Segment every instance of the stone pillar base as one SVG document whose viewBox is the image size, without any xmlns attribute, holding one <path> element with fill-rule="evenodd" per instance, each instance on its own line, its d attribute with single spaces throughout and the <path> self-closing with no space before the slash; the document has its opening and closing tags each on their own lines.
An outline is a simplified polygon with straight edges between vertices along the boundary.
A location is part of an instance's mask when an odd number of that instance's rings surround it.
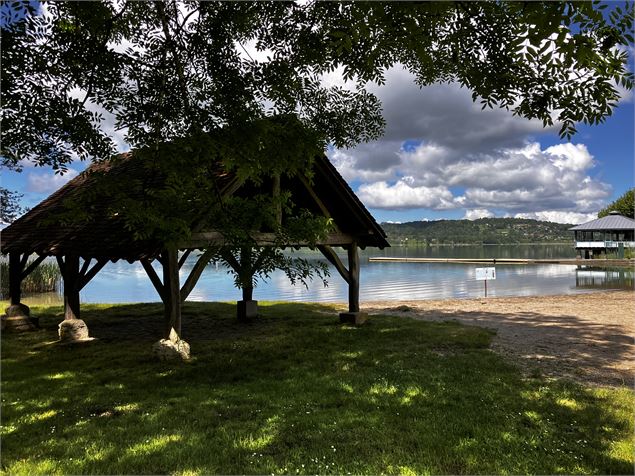
<svg viewBox="0 0 635 476">
<path fill-rule="evenodd" d="M 246 301 L 242 300 L 237 302 L 237 316 L 238 320 L 246 320 L 256 318 L 258 315 L 258 300 L 248 300 Z"/>
<path fill-rule="evenodd" d="M 30 308 L 21 303 L 11 305 L 5 309 L 5 315 L 1 317 L 0 329 L 7 332 L 20 332 L 36 330 L 39 326 L 39 319 L 30 317 Z"/>
<path fill-rule="evenodd" d="M 5 313 L 7 317 L 12 317 L 23 316 L 30 317 L 30 308 L 22 303 L 18 303 L 20 304 L 15 304 L 11 305 L 5 309 Z"/>
<path fill-rule="evenodd" d="M 58 331 L 61 343 L 68 343 L 83 342 L 93 340 L 93 339 L 89 337 L 89 331 L 84 321 L 80 319 L 66 319 L 59 324 Z"/>
<path fill-rule="evenodd" d="M 16 333 L 36 330 L 37 328 L 36 320 L 24 315 L 17 316 L 2 316 L 0 328 L 5 332 L 14 332 Z"/>
<path fill-rule="evenodd" d="M 341 323 L 354 324 L 352 325 L 358 326 L 364 324 L 368 318 L 368 314 L 364 312 L 345 312 L 339 314 L 340 322 Z"/>
<path fill-rule="evenodd" d="M 178 337 L 178 336 L 172 328 L 169 339 L 162 339 L 152 345 L 152 349 L 153 353 L 158 359 L 163 361 L 184 360 L 188 360 L 190 357 L 190 347 L 188 343 Z"/>
</svg>

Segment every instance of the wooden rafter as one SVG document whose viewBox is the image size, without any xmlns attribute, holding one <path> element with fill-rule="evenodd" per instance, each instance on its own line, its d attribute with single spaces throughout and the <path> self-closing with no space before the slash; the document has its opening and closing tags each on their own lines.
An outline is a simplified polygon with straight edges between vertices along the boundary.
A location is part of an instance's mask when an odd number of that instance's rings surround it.
<svg viewBox="0 0 635 476">
<path fill-rule="evenodd" d="M 140 261 L 143 267 L 147 274 L 160 297 L 165 302 L 165 293 L 164 286 L 161 280 L 152 266 L 150 260 L 146 258 L 142 258 Z"/>
<path fill-rule="evenodd" d="M 301 175 L 298 176 L 298 177 L 313 200 L 320 209 L 324 216 L 331 219 L 331 215 L 329 211 L 317 194 L 310 183 L 309 183 L 308 179 Z"/>
<path fill-rule="evenodd" d="M 192 251 L 192 249 L 187 249 L 182 255 L 179 260 L 178 262 L 178 266 L 180 270 L 191 253 Z"/>
<path fill-rule="evenodd" d="M 28 260 L 30 256 L 29 253 L 24 253 L 20 261 L 20 269 L 23 270 L 26 265 Z"/>
<path fill-rule="evenodd" d="M 64 260 L 62 256 L 56 255 L 56 259 L 63 279 L 65 279 L 65 264 Z"/>
<path fill-rule="evenodd" d="M 21 279 L 23 279 L 27 277 L 46 257 L 45 255 L 39 255 L 34 261 L 30 263 L 28 267 L 22 271 L 21 275 Z"/>
<path fill-rule="evenodd" d="M 203 271 L 207 265 L 210 259 L 213 255 L 215 251 L 214 249 L 207 249 L 199 258 L 193 268 L 186 280 L 184 284 L 180 290 L 180 297 L 181 301 L 185 301 L 198 281 Z"/>
<path fill-rule="evenodd" d="M 342 277 L 346 282 L 350 284 L 350 273 L 348 269 L 344 265 L 339 257 L 331 247 L 327 245 L 318 245 L 318 248 L 329 262 L 335 266 L 337 270 Z"/>
<path fill-rule="evenodd" d="M 211 244 L 218 246 L 222 246 L 226 244 L 226 240 L 222 233 L 211 231 L 205 232 L 193 233 L 190 241 L 180 244 L 180 249 L 201 248 L 206 248 Z M 354 236 L 344 233 L 330 233 L 327 237 L 317 242 L 316 245 L 344 246 L 354 243 L 356 240 Z M 277 239 L 277 235 L 274 233 L 252 232 L 251 236 L 257 246 L 270 246 L 278 244 Z M 301 241 L 296 243 L 287 243 L 286 246 L 309 246 L 314 244 L 305 241 Z"/>
<path fill-rule="evenodd" d="M 84 261 L 82 267 L 79 272 L 80 277 L 81 276 L 84 276 L 89 267 L 92 260 L 92 258 L 87 258 L 89 259 L 84 259 Z"/>
<path fill-rule="evenodd" d="M 83 266 L 78 280 L 78 291 L 84 288 L 92 279 L 107 263 L 109 259 L 98 259 L 97 261 L 89 271 L 85 270 L 86 266 Z M 91 260 L 86 261 L 90 263 Z M 84 265 L 87 263 L 85 262 Z"/>
</svg>

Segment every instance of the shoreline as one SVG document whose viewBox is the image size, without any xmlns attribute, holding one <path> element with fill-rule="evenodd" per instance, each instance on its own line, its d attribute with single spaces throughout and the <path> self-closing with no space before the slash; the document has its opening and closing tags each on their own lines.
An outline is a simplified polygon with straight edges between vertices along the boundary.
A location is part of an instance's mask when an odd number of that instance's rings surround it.
<svg viewBox="0 0 635 476">
<path fill-rule="evenodd" d="M 566 258 L 538 259 L 514 258 L 420 258 L 414 257 L 410 258 L 406 257 L 369 257 L 367 261 L 381 263 L 381 262 L 422 263 L 445 263 L 468 264 L 476 264 L 489 263 L 493 264 L 524 265 L 554 264 L 569 265 L 581 265 L 595 267 L 635 267 L 635 259 L 588 259 Z"/>
<path fill-rule="evenodd" d="M 496 334 L 492 341 L 492 350 L 504 356 L 521 368 L 526 375 L 542 375 L 548 378 L 556 377 L 570 379 L 580 383 L 603 386 L 634 388 L 635 364 L 635 290 L 612 290 L 566 295 L 497 297 L 459 299 L 382 301 L 370 301 L 362 303 L 362 310 L 372 315 L 394 315 L 434 322 L 456 321 L 462 324 L 483 327 L 494 330 Z"/>
</svg>

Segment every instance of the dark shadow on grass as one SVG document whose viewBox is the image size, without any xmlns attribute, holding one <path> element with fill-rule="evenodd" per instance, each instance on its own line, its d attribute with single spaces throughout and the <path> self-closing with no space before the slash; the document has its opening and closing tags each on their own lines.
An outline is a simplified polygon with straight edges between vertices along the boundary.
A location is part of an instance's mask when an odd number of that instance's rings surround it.
<svg viewBox="0 0 635 476">
<path fill-rule="evenodd" d="M 632 469 L 632 450 L 615 455 L 611 446 L 632 436 L 632 394 L 619 393 L 620 398 L 571 383 L 522 378 L 517 369 L 489 350 L 491 332 L 454 323 L 427 323 L 395 317 L 374 316 L 370 325 L 357 328 L 337 325 L 337 314 L 320 305 L 277 304 L 263 307 L 261 319 L 247 324 L 236 323 L 233 304 L 195 303 L 187 305 L 183 316 L 187 339 L 193 343 L 194 361 L 180 365 L 152 361 L 149 345 L 161 332 L 162 311 L 159 305 L 128 305 L 97 309 L 86 306 L 83 316 L 99 343 L 81 348 L 33 347 L 43 340 L 54 339 L 60 316 L 56 310 L 40 312 L 44 329 L 38 333 L 3 336 L 2 468 L 8 472 L 84 474 L 161 474 L 179 472 L 214 474 L 303 474 L 432 473 L 436 474 L 517 473 L 629 473 Z"/>
</svg>

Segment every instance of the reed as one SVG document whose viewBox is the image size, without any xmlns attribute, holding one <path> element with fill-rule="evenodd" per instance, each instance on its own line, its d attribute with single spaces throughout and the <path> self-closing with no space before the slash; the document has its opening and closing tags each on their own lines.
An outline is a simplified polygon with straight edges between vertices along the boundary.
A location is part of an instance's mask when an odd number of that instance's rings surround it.
<svg viewBox="0 0 635 476">
<path fill-rule="evenodd" d="M 57 290 L 61 281 L 61 274 L 57 263 L 44 261 L 31 272 L 22 282 L 21 288 L 24 293 L 51 292 Z M 7 260 L 0 260 L 0 291 L 4 299 L 8 298 L 9 290 L 9 264 Z"/>
</svg>

